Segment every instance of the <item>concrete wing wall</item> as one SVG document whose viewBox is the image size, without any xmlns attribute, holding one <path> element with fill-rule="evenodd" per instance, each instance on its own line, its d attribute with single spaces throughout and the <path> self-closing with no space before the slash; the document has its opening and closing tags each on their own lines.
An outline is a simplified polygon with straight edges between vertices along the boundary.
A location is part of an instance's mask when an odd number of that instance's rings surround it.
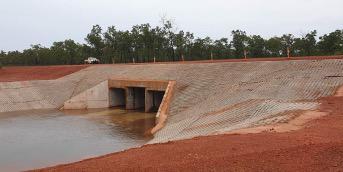
<svg viewBox="0 0 343 172">
<path fill-rule="evenodd" d="M 69 100 L 64 103 L 63 109 L 79 109 L 98 108 L 105 108 L 109 107 L 109 95 L 108 82 L 107 80 L 77 95 L 73 97 Z"/>
</svg>

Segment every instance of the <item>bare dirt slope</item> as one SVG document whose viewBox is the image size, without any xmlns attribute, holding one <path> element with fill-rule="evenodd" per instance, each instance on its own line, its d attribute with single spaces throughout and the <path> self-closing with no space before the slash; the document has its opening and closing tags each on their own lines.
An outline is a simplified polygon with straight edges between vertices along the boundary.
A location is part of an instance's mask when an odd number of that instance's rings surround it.
<svg viewBox="0 0 343 172">
<path fill-rule="evenodd" d="M 229 135 L 221 135 L 192 138 L 194 139 L 144 146 L 144 147 L 107 155 L 101 157 L 85 160 L 80 162 L 43 169 L 35 171 L 343 171 L 343 97 L 335 96 L 337 97 L 328 97 L 320 99 L 321 105 L 319 110 L 330 114 L 306 124 L 306 127 L 296 131 L 281 133 L 265 132 L 257 134 Z"/>
<path fill-rule="evenodd" d="M 46 66 L 24 67 L 5 67 L 1 69 L 0 70 L 0 82 L 8 82 L 19 81 L 38 80 L 47 80 L 56 79 L 70 74 L 78 71 L 82 69 L 87 67 L 87 65 L 74 65 L 72 66 Z"/>
</svg>

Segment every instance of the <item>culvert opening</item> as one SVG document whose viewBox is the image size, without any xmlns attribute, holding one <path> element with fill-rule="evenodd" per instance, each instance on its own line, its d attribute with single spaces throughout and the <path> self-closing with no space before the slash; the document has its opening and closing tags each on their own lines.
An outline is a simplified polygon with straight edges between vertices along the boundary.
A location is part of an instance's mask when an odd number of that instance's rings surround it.
<svg viewBox="0 0 343 172">
<path fill-rule="evenodd" d="M 126 109 L 131 110 L 139 110 L 143 109 L 144 111 L 145 103 L 145 88 L 139 87 L 128 87 L 126 96 Z"/>
<path fill-rule="evenodd" d="M 157 112 L 162 102 L 165 92 L 166 91 L 159 91 L 151 90 L 147 90 L 146 95 L 146 108 L 145 108 L 147 112 Z"/>
<path fill-rule="evenodd" d="M 128 87 L 124 88 L 109 88 L 109 107 L 124 107 L 128 110 L 143 110 L 146 112 L 157 112 L 162 102 L 165 92 L 165 91 L 156 90 L 152 90 L 144 87 Z"/>
<path fill-rule="evenodd" d="M 126 104 L 126 100 L 125 89 L 119 88 L 110 88 L 109 93 L 109 101 L 110 99 L 109 103 L 110 107 L 124 107 Z"/>
</svg>

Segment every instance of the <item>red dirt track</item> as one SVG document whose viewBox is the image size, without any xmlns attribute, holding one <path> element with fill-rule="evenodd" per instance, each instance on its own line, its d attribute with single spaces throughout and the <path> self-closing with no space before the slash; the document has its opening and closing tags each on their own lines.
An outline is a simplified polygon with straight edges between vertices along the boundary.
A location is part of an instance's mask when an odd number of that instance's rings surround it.
<svg viewBox="0 0 343 172">
<path fill-rule="evenodd" d="M 68 66 L 64 65 L 62 66 L 43 66 L 21 67 L 5 67 L 1 69 L 0 70 L 0 82 L 8 82 L 19 81 L 38 80 L 47 80 L 56 79 L 70 74 L 78 71 L 87 67 L 89 66 L 85 65 L 72 65 Z"/>
<path fill-rule="evenodd" d="M 194 138 L 194 139 L 144 146 L 142 148 L 132 149 L 123 152 L 115 153 L 74 163 L 38 170 L 36 171 L 343 171 L 343 103 L 342 90 L 341 97 L 329 97 L 319 100 L 322 104 L 319 111 L 329 112 L 329 115 L 310 122 L 303 128 L 297 131 L 281 133 L 265 132 L 256 134 L 234 135 L 220 135 Z"/>
</svg>

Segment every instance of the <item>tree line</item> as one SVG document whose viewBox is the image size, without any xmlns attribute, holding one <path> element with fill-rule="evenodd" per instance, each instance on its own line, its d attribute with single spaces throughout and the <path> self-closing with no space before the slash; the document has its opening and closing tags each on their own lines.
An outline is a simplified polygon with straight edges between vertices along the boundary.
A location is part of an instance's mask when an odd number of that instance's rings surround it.
<svg viewBox="0 0 343 172">
<path fill-rule="evenodd" d="M 310 32 L 300 37 L 296 37 L 291 34 L 286 34 L 266 39 L 258 35 L 248 35 L 245 31 L 237 30 L 231 31 L 232 40 L 225 38 L 214 40 L 209 37 L 201 38 L 195 37 L 193 33 L 175 29 L 171 21 L 164 20 L 161 26 L 153 27 L 149 24 L 134 25 L 131 30 L 118 30 L 115 26 L 111 26 L 104 30 L 98 25 L 93 26 L 90 32 L 85 39 L 86 43 L 82 44 L 76 42 L 70 39 L 63 41 L 53 43 L 51 47 L 44 47 L 40 45 L 32 45 L 31 48 L 20 51 L 0 51 L 0 62 L 4 65 L 61 65 L 82 64 L 87 57 L 95 57 L 100 59 L 101 63 L 130 63 L 134 61 L 140 63 L 156 61 L 160 62 L 165 61 L 195 60 L 214 59 L 243 58 L 246 54 L 249 58 L 266 57 L 282 57 L 287 56 L 288 50 L 291 56 L 337 55 L 343 53 L 343 30 L 337 30 L 321 36 L 317 39 L 318 35 L 316 30 Z"/>
</svg>

